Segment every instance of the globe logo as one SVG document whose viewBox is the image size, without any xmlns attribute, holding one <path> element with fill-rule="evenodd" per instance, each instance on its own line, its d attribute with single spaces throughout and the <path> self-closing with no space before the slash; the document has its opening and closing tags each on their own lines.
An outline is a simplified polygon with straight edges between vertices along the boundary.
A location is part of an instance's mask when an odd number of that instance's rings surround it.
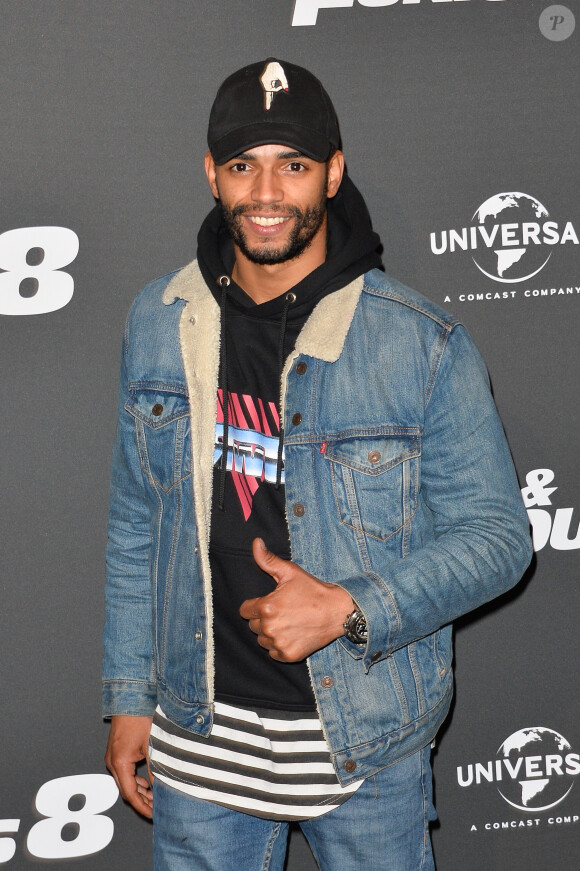
<svg viewBox="0 0 580 871">
<path fill-rule="evenodd" d="M 553 236 L 546 238 L 546 231 L 558 226 L 552 222 L 546 225 L 549 212 L 536 198 L 520 192 L 503 192 L 489 198 L 477 209 L 472 218 L 472 227 L 474 222 L 478 232 L 478 245 L 472 252 L 472 259 L 480 271 L 489 278 L 504 283 L 514 283 L 527 280 L 539 273 L 551 257 L 552 250 L 546 252 L 545 243 L 554 244 L 558 239 Z"/>
<path fill-rule="evenodd" d="M 580 241 L 571 221 L 567 221 L 562 228 L 557 221 L 550 220 L 548 210 L 536 198 L 521 192 L 502 192 L 487 199 L 474 213 L 470 226 L 439 231 L 430 233 L 430 251 L 437 256 L 469 251 L 472 261 L 481 273 L 492 280 L 508 284 L 526 281 L 538 274 L 549 261 L 554 247 L 570 243 L 580 246 Z M 504 291 L 504 298 L 515 295 L 515 291 Z"/>
<path fill-rule="evenodd" d="M 573 775 L 578 773 L 578 754 L 569 753 L 572 749 L 570 744 L 560 733 L 545 727 L 530 727 L 519 730 L 506 739 L 499 748 L 497 754 L 501 767 L 507 769 L 508 777 L 504 777 L 496 784 L 499 792 L 506 802 L 518 810 L 530 812 L 546 811 L 554 807 L 564 800 L 570 792 L 574 784 Z"/>
</svg>

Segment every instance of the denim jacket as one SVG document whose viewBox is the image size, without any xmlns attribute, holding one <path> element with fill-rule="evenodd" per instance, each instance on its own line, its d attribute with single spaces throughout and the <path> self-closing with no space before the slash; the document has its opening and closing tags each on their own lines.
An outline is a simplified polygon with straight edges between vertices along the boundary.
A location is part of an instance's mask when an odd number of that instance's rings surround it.
<svg viewBox="0 0 580 871">
<path fill-rule="evenodd" d="M 337 773 L 343 783 L 369 775 L 431 742 L 449 709 L 452 693 L 452 620 L 509 589 L 519 580 L 531 557 L 529 529 L 511 457 L 491 395 L 483 362 L 464 328 L 434 304 L 375 269 L 320 301 L 302 330 L 282 374 L 286 506 L 293 560 L 316 577 L 346 588 L 365 615 L 369 632 L 366 645 L 353 644 L 344 636 L 308 657 L 308 665 L 319 714 Z M 219 310 L 196 264 L 153 282 L 137 297 L 128 319 L 123 347 L 118 430 L 114 449 L 108 548 L 104 675 L 104 714 L 152 715 L 157 702 L 175 723 L 203 735 L 211 729 L 213 710 L 213 640 L 209 540 L 219 354 Z"/>
</svg>

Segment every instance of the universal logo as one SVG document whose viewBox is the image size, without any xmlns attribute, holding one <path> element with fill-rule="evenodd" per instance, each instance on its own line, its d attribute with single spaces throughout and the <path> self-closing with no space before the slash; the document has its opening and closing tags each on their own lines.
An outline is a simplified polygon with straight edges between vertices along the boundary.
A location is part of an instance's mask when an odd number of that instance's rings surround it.
<svg viewBox="0 0 580 871">
<path fill-rule="evenodd" d="M 553 517 L 547 509 L 553 505 L 550 497 L 558 488 L 549 486 L 555 478 L 555 473 L 550 469 L 536 469 L 529 472 L 526 476 L 526 487 L 521 490 L 533 533 L 533 545 L 536 552 L 541 550 L 549 542 L 551 547 L 556 550 L 569 550 L 580 549 L 580 523 L 574 538 L 569 537 L 572 529 L 573 508 L 557 508 Z"/>
<path fill-rule="evenodd" d="M 318 12 L 320 9 L 337 8 L 349 8 L 354 6 L 354 0 L 296 0 L 294 7 L 292 26 L 316 25 L 317 21 Z M 398 3 L 402 5 L 414 5 L 419 4 L 422 0 L 358 0 L 359 5 L 366 7 L 381 7 L 392 6 Z M 465 2 L 465 0 L 424 0 L 424 2 L 438 3 Z M 505 0 L 488 0 L 488 2 L 505 2 Z"/>
<path fill-rule="evenodd" d="M 493 783 L 504 801 L 517 810 L 532 814 L 551 811 L 568 797 L 580 772 L 580 755 L 572 750 L 571 744 L 564 736 L 549 728 L 539 726 L 520 729 L 508 737 L 498 749 L 495 759 L 484 762 L 475 762 L 457 767 L 457 778 L 459 786 L 466 789 Z"/>
<path fill-rule="evenodd" d="M 472 217 L 470 226 L 430 233 L 430 245 L 432 253 L 438 256 L 468 251 L 476 267 L 488 278 L 504 284 L 512 284 L 529 280 L 543 269 L 551 258 L 555 246 L 568 244 L 579 245 L 579 239 L 571 220 L 563 224 L 549 219 L 548 209 L 534 197 L 521 192 L 502 192 L 491 197 L 479 206 Z"/>
</svg>

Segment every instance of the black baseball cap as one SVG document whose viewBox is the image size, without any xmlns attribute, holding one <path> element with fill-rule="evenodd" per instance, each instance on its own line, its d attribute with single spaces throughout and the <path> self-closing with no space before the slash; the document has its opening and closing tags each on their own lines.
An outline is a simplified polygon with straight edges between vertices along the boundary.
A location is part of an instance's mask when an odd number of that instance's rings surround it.
<svg viewBox="0 0 580 871">
<path fill-rule="evenodd" d="M 340 146 L 340 137 L 336 112 L 328 95 L 319 80 L 305 68 L 271 57 L 263 61 L 246 66 L 229 76 L 220 87 L 211 110 L 208 131 L 208 147 L 216 163 L 222 164 L 250 148 L 265 144 L 278 143 L 295 148 L 307 157 L 323 162 Z"/>
</svg>

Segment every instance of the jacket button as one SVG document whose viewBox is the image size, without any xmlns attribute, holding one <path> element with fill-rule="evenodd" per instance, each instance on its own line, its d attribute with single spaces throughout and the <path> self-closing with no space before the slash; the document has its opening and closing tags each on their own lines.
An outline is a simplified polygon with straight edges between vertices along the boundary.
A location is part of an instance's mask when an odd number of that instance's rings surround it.
<svg viewBox="0 0 580 871">
<path fill-rule="evenodd" d="M 307 369 L 307 363 L 303 361 L 300 361 L 296 366 L 296 370 L 297 374 L 302 375 L 306 373 Z"/>
<path fill-rule="evenodd" d="M 203 636 L 203 633 L 199 630 L 195 632 L 195 640 L 199 641 L 202 640 Z"/>
<path fill-rule="evenodd" d="M 300 503 L 296 503 L 293 507 L 293 514 L 298 517 L 303 517 L 305 513 L 305 507 L 304 505 Z"/>
<path fill-rule="evenodd" d="M 376 651 L 371 657 L 371 661 L 374 662 L 378 661 L 382 655 L 382 651 Z"/>
<path fill-rule="evenodd" d="M 344 766 L 345 770 L 349 773 L 353 773 L 356 769 L 357 765 L 356 761 L 352 759 L 348 759 L 344 764 Z"/>
<path fill-rule="evenodd" d="M 204 723 L 204 717 L 200 714 L 199 713 L 196 717 L 196 723 L 200 725 Z"/>
<path fill-rule="evenodd" d="M 321 680 L 321 684 L 323 688 L 329 688 L 333 687 L 334 683 L 334 681 L 332 677 L 327 675 L 328 676 L 324 676 Z"/>
<path fill-rule="evenodd" d="M 159 416 L 162 414 L 163 410 L 163 405 L 158 403 L 156 403 L 152 408 L 152 414 L 155 416 Z"/>
<path fill-rule="evenodd" d="M 368 459 L 371 464 L 375 464 L 381 461 L 381 453 L 377 450 L 371 450 L 368 455 Z"/>
<path fill-rule="evenodd" d="M 297 426 L 298 425 L 302 422 L 302 416 L 301 414 L 297 412 L 292 417 L 292 423 Z"/>
</svg>

